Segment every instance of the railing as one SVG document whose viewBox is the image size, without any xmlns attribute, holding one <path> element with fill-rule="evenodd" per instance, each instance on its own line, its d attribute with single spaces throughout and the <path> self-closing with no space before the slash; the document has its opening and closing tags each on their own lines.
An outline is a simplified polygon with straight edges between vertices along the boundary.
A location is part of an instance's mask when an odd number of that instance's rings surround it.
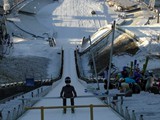
<svg viewBox="0 0 160 120">
<path fill-rule="evenodd" d="M 22 92 L 11 96 L 4 99 L 0 100 L 0 104 L 6 103 L 5 102 L 13 99 L 19 96 L 25 94 Z"/>
<path fill-rule="evenodd" d="M 94 120 L 93 113 L 93 108 L 96 107 L 110 107 L 110 105 L 95 105 L 91 104 L 89 105 L 83 105 L 69 106 L 57 106 L 43 107 L 45 106 L 37 107 L 26 107 L 26 110 L 40 109 L 41 113 L 41 120 L 44 120 L 44 109 L 53 109 L 66 108 L 90 108 L 90 120 Z"/>
<path fill-rule="evenodd" d="M 116 111 L 116 112 L 126 120 L 143 120 L 143 115 L 140 115 L 139 118 L 136 118 L 135 110 L 132 110 L 131 113 L 129 112 L 128 107 L 123 108 L 122 104 L 113 103 L 115 104 L 111 104 L 111 108 Z"/>
<path fill-rule="evenodd" d="M 14 97 L 16 98 L 9 101 L 6 101 L 5 104 L 6 105 L 0 104 L 0 108 L 2 109 L 0 112 L 0 120 L 2 119 L 3 120 L 16 120 L 26 111 L 25 106 L 30 106 L 34 105 L 37 101 L 37 100 L 32 101 L 28 101 L 20 100 L 22 98 L 31 97 L 31 98 L 44 96 L 51 90 L 52 86 L 46 86 L 41 87 L 33 91 L 20 96 Z"/>
</svg>

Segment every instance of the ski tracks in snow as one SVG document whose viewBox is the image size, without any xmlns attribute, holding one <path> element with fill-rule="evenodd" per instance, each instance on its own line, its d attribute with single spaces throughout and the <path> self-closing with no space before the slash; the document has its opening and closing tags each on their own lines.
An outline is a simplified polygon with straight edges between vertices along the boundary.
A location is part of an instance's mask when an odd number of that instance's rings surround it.
<svg viewBox="0 0 160 120">
<path fill-rule="evenodd" d="M 75 64 L 74 52 L 74 48 L 70 47 L 72 48 L 67 48 L 69 47 L 65 48 L 64 49 L 64 69 L 63 74 L 64 72 L 63 76 L 65 79 L 66 76 L 70 76 L 72 80 L 73 78 L 73 80 L 77 79 L 76 75 L 77 76 L 76 70 L 75 72 L 76 69 Z"/>
<path fill-rule="evenodd" d="M 56 39 L 57 43 L 57 47 L 65 46 L 66 44 L 71 46 L 75 46 L 80 44 L 84 36 L 88 36 L 93 34 L 95 32 L 101 27 L 105 26 L 107 23 L 106 16 L 104 12 L 103 14 L 103 7 L 105 3 L 103 0 L 103 2 L 99 2 L 91 0 L 64 0 L 55 3 L 44 6 L 38 14 L 39 17 L 37 18 L 41 18 L 38 21 L 46 26 L 48 26 L 48 28 L 52 30 L 53 28 L 57 35 Z M 94 15 L 90 14 L 93 10 L 97 13 Z M 52 16 L 48 16 L 47 18 L 46 14 Z M 47 9 L 50 8 L 50 10 Z"/>
<path fill-rule="evenodd" d="M 63 1 L 59 7 L 55 9 L 54 14 L 54 15 L 57 15 L 57 17 L 53 18 L 63 22 L 59 23 L 62 24 L 59 26 L 70 27 L 76 27 L 89 28 L 93 31 L 94 29 L 94 31 L 107 24 L 106 17 L 104 13 L 103 12 L 103 4 L 104 6 L 105 2 L 98 2 L 91 0 L 66 0 L 68 1 Z M 96 11 L 96 15 L 92 15 L 91 13 L 93 10 Z"/>
<path fill-rule="evenodd" d="M 58 120 L 66 120 L 64 119 L 69 120 L 78 120 L 76 114 L 77 113 L 71 113 L 70 109 L 68 109 L 65 115 L 62 111 L 62 114 L 59 118 Z"/>
</svg>

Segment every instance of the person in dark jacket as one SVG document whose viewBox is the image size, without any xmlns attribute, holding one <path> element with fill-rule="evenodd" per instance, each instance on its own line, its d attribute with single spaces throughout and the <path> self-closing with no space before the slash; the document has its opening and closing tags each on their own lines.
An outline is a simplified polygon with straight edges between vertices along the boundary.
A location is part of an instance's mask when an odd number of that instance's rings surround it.
<svg viewBox="0 0 160 120">
<path fill-rule="evenodd" d="M 62 89 L 60 93 L 60 97 L 63 98 L 63 106 L 66 106 L 67 100 L 67 98 L 70 98 L 71 106 L 74 106 L 74 98 L 77 97 L 77 94 L 75 90 L 74 86 L 70 85 L 71 81 L 71 78 L 70 77 L 66 77 L 65 80 L 66 85 L 62 87 Z M 71 109 L 72 113 L 74 113 L 74 108 Z M 64 108 L 64 113 L 66 113 L 66 108 Z"/>
</svg>

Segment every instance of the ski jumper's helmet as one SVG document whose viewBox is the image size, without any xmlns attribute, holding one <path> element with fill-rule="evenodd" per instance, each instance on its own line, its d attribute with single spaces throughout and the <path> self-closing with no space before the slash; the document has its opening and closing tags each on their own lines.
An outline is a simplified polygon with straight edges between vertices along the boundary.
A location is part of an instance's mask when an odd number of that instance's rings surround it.
<svg viewBox="0 0 160 120">
<path fill-rule="evenodd" d="M 65 79 L 65 83 L 71 83 L 71 78 L 70 77 L 66 77 Z"/>
</svg>

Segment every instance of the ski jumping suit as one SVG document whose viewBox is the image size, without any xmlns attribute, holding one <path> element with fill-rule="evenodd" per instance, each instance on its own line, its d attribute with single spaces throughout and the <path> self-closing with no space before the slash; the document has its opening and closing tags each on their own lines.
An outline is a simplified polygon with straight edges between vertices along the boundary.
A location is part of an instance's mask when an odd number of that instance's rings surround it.
<svg viewBox="0 0 160 120">
<path fill-rule="evenodd" d="M 63 86 L 63 87 L 60 93 L 60 97 L 64 98 L 63 99 L 63 106 L 66 106 L 66 101 L 67 103 L 66 99 L 69 98 L 70 98 L 71 106 L 74 106 L 74 97 L 77 97 L 77 94 L 73 86 L 71 85 L 67 85 Z M 66 109 L 63 110 L 66 111 Z M 71 110 L 74 111 L 74 109 Z"/>
</svg>

